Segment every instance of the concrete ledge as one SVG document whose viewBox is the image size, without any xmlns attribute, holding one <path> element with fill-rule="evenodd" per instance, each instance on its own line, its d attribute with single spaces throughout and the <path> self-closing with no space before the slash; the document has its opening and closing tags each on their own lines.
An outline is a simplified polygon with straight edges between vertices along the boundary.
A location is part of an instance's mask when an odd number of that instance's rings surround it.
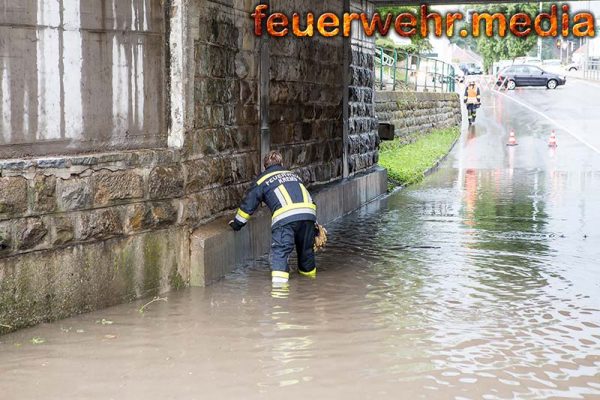
<svg viewBox="0 0 600 400">
<path fill-rule="evenodd" d="M 265 208 L 254 215 L 246 228 L 239 232 L 234 232 L 228 227 L 227 223 L 230 218 L 220 218 L 195 230 L 192 234 L 190 246 L 191 258 L 190 262 L 191 274 L 190 285 L 195 286 L 205 286 L 221 278 L 239 266 L 261 257 L 269 252 L 270 244 L 270 213 Z M 387 189 L 387 171 L 379 167 L 375 167 L 367 172 L 356 176 L 349 179 L 315 188 L 311 188 L 311 192 L 318 207 L 318 219 L 321 224 L 326 224 L 358 208 L 385 193 Z"/>
</svg>

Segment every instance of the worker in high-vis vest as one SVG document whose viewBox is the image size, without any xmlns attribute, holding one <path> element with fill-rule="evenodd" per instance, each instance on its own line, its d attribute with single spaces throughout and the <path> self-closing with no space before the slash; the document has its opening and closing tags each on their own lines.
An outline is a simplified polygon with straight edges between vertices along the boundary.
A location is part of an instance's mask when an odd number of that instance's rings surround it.
<svg viewBox="0 0 600 400">
<path fill-rule="evenodd" d="M 299 273 L 304 276 L 311 277 L 316 277 L 316 265 L 313 247 L 315 238 L 316 207 L 310 194 L 297 175 L 283 168 L 282 155 L 276 151 L 270 151 L 263 160 L 265 171 L 258 176 L 246 194 L 233 220 L 229 222 L 232 229 L 238 231 L 244 226 L 263 201 L 272 212 L 272 239 L 271 258 L 272 282 L 276 284 L 284 284 L 288 282 L 289 276 L 288 259 L 295 247 L 297 253 Z"/>
<path fill-rule="evenodd" d="M 463 101 L 466 104 L 469 124 L 475 123 L 476 111 L 479 107 L 481 103 L 481 98 L 480 89 L 476 85 L 474 81 L 470 81 L 465 90 Z"/>
</svg>

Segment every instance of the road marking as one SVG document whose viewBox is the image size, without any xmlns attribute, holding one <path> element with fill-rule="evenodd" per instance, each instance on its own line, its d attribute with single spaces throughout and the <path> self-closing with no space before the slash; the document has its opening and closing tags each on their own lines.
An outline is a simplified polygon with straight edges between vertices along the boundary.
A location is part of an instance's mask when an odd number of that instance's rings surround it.
<svg viewBox="0 0 600 400">
<path fill-rule="evenodd" d="M 504 93 L 496 92 L 496 93 L 505 97 L 530 110 L 546 119 L 559 128 L 572 136 L 586 146 L 595 152 L 600 154 L 600 149 L 599 149 L 563 125 L 554 120 L 550 117 L 544 113 L 540 111 L 521 101 L 511 97 Z"/>
</svg>

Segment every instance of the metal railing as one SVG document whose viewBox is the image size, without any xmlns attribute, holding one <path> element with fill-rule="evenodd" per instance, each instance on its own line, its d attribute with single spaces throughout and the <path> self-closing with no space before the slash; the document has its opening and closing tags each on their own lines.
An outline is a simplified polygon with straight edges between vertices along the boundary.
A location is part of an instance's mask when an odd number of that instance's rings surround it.
<svg viewBox="0 0 600 400">
<path fill-rule="evenodd" d="M 583 74 L 584 78 L 594 80 L 600 80 L 600 60 L 590 60 L 586 62 L 585 61 L 583 68 Z"/>
<path fill-rule="evenodd" d="M 377 46 L 375 56 L 375 79 L 377 88 L 381 90 L 396 90 L 402 88 L 418 91 L 445 92 L 454 92 L 457 76 L 452 65 L 443 61 L 406 52 L 394 49 L 389 49 Z"/>
</svg>

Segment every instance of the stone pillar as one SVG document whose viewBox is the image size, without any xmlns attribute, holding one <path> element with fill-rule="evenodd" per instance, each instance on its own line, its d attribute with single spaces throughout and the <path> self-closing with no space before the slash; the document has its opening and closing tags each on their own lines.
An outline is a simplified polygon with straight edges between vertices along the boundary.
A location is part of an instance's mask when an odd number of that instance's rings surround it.
<svg viewBox="0 0 600 400">
<path fill-rule="evenodd" d="M 374 54 L 375 48 L 374 37 L 367 37 L 362 29 L 354 29 L 352 35 L 351 58 L 349 69 L 348 104 L 348 141 L 346 147 L 348 154 L 348 162 L 349 176 L 371 167 L 377 163 L 379 141 L 377 132 L 378 128 L 378 122 L 374 110 Z M 363 0 L 351 0 L 351 12 L 366 12 L 370 14 L 374 12 L 373 4 Z"/>
</svg>

